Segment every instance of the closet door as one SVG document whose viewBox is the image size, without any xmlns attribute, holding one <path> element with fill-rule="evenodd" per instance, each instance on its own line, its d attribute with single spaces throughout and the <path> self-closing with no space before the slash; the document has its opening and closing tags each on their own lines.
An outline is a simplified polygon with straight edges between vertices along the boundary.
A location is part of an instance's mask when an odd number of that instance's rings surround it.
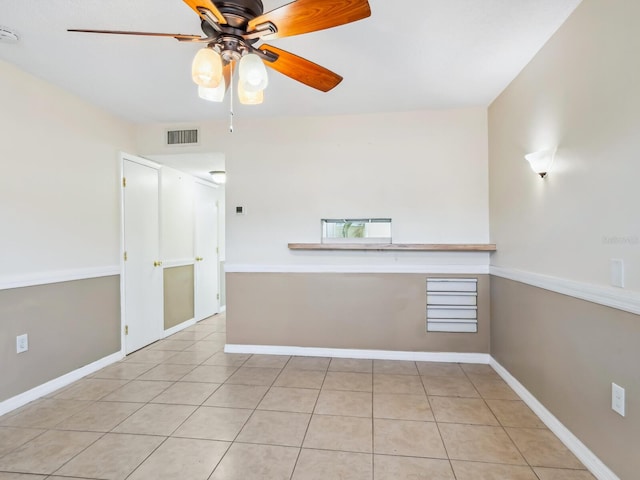
<svg viewBox="0 0 640 480">
<path fill-rule="evenodd" d="M 196 182 L 195 199 L 195 250 L 196 254 L 195 271 L 195 321 L 201 320 L 219 312 L 218 243 L 218 212 L 216 188 Z"/>
<path fill-rule="evenodd" d="M 163 334 L 163 271 L 160 259 L 159 236 L 159 170 L 150 162 L 132 157 L 123 159 L 123 188 L 124 264 L 123 279 L 125 334 L 125 353 L 130 353 L 160 339 Z"/>
</svg>

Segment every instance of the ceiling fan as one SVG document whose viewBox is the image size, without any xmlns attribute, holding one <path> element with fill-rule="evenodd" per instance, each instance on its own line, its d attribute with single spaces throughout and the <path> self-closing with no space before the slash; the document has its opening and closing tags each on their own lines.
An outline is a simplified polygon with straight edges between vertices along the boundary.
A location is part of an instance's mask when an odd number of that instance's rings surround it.
<svg viewBox="0 0 640 480">
<path fill-rule="evenodd" d="M 78 32 L 165 37 L 172 37 L 181 42 L 194 42 L 207 44 L 195 57 L 192 68 L 192 77 L 202 91 L 218 97 L 220 102 L 231 81 L 235 64 L 239 62 L 239 77 L 238 88 L 241 102 L 250 104 L 261 103 L 263 91 L 267 83 L 265 65 L 293 79 L 325 93 L 337 86 L 342 80 L 341 76 L 308 60 L 276 47 L 264 43 L 259 46 L 253 46 L 260 40 L 269 40 L 327 29 L 360 20 L 370 16 L 371 10 L 367 0 L 297 0 L 265 13 L 262 0 L 182 0 L 199 15 L 204 36 L 166 33 L 79 29 L 69 29 L 68 32 Z"/>
</svg>

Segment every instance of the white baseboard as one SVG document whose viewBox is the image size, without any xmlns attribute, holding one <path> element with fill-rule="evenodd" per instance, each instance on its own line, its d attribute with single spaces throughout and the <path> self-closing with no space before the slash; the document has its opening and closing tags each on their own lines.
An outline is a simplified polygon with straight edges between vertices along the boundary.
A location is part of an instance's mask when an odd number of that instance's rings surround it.
<svg viewBox="0 0 640 480">
<path fill-rule="evenodd" d="M 542 421 L 560 440 L 587 468 L 598 480 L 620 480 L 618 476 L 612 471 L 590 450 L 566 427 L 529 392 L 523 385 L 491 356 L 490 363 L 491 366 Z"/>
<path fill-rule="evenodd" d="M 223 313 L 226 312 L 226 305 L 222 305 L 224 306 L 220 306 L 219 311 L 219 313 Z"/>
<path fill-rule="evenodd" d="M 85 366 L 68 373 L 6 400 L 0 403 L 0 416 L 18 408 L 51 393 L 76 381 L 124 358 L 124 353 L 120 351 Z"/>
<path fill-rule="evenodd" d="M 181 331 L 191 326 L 196 324 L 195 318 L 191 318 L 193 319 L 188 320 L 166 330 L 164 330 L 164 338 L 165 338 Z"/>
<path fill-rule="evenodd" d="M 471 363 L 489 364 L 490 355 L 482 353 L 429 352 L 373 350 L 329 348 L 261 345 L 226 344 L 224 350 L 227 353 L 259 354 L 305 356 L 341 358 L 394 360 L 438 362 Z"/>
</svg>

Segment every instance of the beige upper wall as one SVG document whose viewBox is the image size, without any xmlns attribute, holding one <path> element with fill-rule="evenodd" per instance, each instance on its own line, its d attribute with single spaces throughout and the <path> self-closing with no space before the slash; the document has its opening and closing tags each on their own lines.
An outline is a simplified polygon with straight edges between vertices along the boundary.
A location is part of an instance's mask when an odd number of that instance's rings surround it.
<svg viewBox="0 0 640 480">
<path fill-rule="evenodd" d="M 609 285 L 609 262 L 611 258 L 624 259 L 627 289 L 640 292 L 640 221 L 638 217 L 640 165 L 640 92 L 638 88 L 640 39 L 636 23 L 640 15 L 640 2 L 633 0 L 584 0 L 544 48 L 489 108 L 490 204 L 491 239 L 498 244 L 498 251 L 492 258 L 492 264 L 595 284 Z M 555 166 L 544 182 L 532 172 L 523 157 L 527 153 L 558 145 Z"/>
<path fill-rule="evenodd" d="M 397 243 L 481 243 L 489 240 L 488 212 L 487 123 L 486 108 L 349 116 L 263 119 L 237 119 L 235 133 L 229 134 L 225 122 L 201 124 L 201 145 L 181 151 L 225 151 L 228 177 L 226 188 L 227 220 L 227 264 L 410 263 L 464 263 L 474 260 L 453 255 L 389 255 L 317 253 L 292 253 L 287 248 L 288 242 L 319 242 L 321 218 L 388 217 L 393 218 L 393 241 Z M 165 125 L 138 127 L 138 150 L 144 155 L 171 153 L 163 145 Z M 242 206 L 247 210 L 244 216 L 235 215 L 235 206 Z M 476 261 L 487 263 L 487 255 L 478 255 Z"/>
<path fill-rule="evenodd" d="M 0 177 L 0 222 L 2 230 L 0 237 L 0 282 L 41 274 L 45 272 L 114 266 L 119 265 L 119 187 L 118 152 L 123 149 L 133 151 L 134 141 L 130 125 L 86 103 L 78 98 L 0 60 L 0 130 L 3 134 L 0 143 L 0 160 L 3 168 Z"/>
</svg>

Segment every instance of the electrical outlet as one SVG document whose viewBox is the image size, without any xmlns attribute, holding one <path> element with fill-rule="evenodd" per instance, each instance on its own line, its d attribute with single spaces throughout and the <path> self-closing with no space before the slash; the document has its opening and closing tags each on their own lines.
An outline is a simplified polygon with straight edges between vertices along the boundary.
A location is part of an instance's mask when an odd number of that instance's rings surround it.
<svg viewBox="0 0 640 480">
<path fill-rule="evenodd" d="M 16 337 L 16 352 L 18 353 L 22 353 L 27 351 L 28 349 L 28 336 L 27 334 L 23 334 Z"/>
<path fill-rule="evenodd" d="M 624 417 L 625 415 L 625 389 L 614 383 L 612 383 L 612 409 L 619 414 Z"/>
</svg>

